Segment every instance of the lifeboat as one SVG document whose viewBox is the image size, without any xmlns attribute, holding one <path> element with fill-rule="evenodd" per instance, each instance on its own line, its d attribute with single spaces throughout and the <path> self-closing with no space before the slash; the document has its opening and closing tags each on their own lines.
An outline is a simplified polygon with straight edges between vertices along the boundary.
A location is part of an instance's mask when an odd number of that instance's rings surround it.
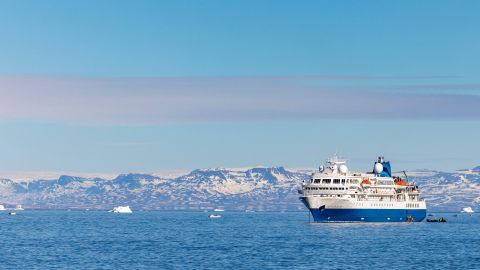
<svg viewBox="0 0 480 270">
<path fill-rule="evenodd" d="M 401 186 L 405 186 L 408 184 L 404 181 L 402 180 L 399 180 L 395 181 L 395 184 Z"/>
<path fill-rule="evenodd" d="M 362 182 L 360 183 L 363 185 L 371 185 L 371 181 L 367 178 L 364 178 Z"/>
</svg>

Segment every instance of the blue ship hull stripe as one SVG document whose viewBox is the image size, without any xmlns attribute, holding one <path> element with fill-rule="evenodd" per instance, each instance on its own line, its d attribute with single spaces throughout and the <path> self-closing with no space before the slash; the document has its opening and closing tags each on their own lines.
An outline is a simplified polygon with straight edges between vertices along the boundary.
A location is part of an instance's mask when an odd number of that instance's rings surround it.
<svg viewBox="0 0 480 270">
<path fill-rule="evenodd" d="M 413 222 L 419 222 L 425 219 L 426 215 L 426 209 L 330 209 L 322 207 L 318 208 L 310 208 L 311 213 L 315 222 L 406 222 L 410 216 Z"/>
</svg>

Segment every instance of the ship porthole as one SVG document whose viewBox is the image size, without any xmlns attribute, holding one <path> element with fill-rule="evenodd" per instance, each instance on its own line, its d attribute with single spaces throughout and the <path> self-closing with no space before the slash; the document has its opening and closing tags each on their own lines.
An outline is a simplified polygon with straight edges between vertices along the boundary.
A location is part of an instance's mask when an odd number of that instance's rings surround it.
<svg viewBox="0 0 480 270">
<path fill-rule="evenodd" d="M 390 220 L 390 218 L 387 218 L 387 220 Z"/>
<path fill-rule="evenodd" d="M 363 221 L 364 219 L 362 216 L 361 220 Z"/>
</svg>

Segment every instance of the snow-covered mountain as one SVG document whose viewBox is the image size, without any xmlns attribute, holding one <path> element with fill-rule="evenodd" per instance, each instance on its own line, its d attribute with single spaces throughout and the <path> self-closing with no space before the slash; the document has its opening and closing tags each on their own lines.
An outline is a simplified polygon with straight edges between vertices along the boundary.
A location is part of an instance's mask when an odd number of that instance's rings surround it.
<svg viewBox="0 0 480 270">
<path fill-rule="evenodd" d="M 184 210 L 204 210 L 220 207 L 231 210 L 284 211 L 305 209 L 299 201 L 297 190 L 302 181 L 309 178 L 308 171 L 288 170 L 282 167 L 255 167 L 245 169 L 199 169 L 177 178 L 167 178 L 146 174 L 128 174 L 120 175 L 112 180 L 97 178 L 87 178 L 71 176 L 62 176 L 55 180 L 15 181 L 0 178 L 0 201 L 6 204 L 22 204 L 28 208 L 75 208 L 108 209 L 118 205 L 129 204 L 133 209 Z M 466 206 L 477 207 L 480 202 L 480 166 L 473 169 L 453 172 L 441 172 L 424 170 L 409 173 L 410 180 L 416 182 L 421 188 L 428 203 L 429 209 L 433 211 L 457 211 Z"/>
<path fill-rule="evenodd" d="M 480 171 L 477 166 L 476 169 L 468 170 L 464 170 L 453 172 L 438 172 L 434 171 L 417 173 L 414 177 L 411 177 L 420 187 L 423 192 L 423 196 L 427 201 L 427 208 L 437 211 L 459 211 L 464 207 L 471 207 L 475 210 L 480 210 L 478 207 L 480 202 Z"/>
</svg>

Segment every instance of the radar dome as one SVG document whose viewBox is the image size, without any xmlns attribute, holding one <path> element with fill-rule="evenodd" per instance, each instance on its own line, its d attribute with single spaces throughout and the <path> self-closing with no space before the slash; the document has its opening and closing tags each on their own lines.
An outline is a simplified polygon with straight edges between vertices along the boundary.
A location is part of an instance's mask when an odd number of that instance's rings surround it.
<svg viewBox="0 0 480 270">
<path fill-rule="evenodd" d="M 335 163 L 332 167 L 332 171 L 336 173 L 338 168 L 336 164 Z"/>
<path fill-rule="evenodd" d="M 382 173 L 383 169 L 383 165 L 382 164 L 377 162 L 378 163 L 375 163 L 374 167 L 374 171 L 377 175 L 378 174 Z"/>
<path fill-rule="evenodd" d="M 342 164 L 343 165 L 340 165 L 339 169 L 340 173 L 345 174 L 348 172 L 348 167 L 346 165 Z"/>
</svg>

